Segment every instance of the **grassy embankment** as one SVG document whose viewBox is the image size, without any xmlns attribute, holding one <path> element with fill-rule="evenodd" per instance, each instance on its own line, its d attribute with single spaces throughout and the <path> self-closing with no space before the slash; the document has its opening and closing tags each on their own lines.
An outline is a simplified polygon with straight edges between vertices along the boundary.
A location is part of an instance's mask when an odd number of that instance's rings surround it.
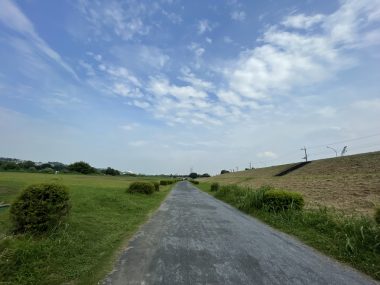
<svg viewBox="0 0 380 285">
<path fill-rule="evenodd" d="M 203 182 L 196 186 L 211 195 L 247 213 L 280 230 L 297 237 L 305 243 L 338 260 L 348 264 L 369 275 L 376 279 L 380 280 L 380 226 L 375 224 L 374 219 L 367 216 L 349 216 L 345 215 L 340 212 L 325 208 L 316 209 L 292 210 L 276 212 L 255 208 L 255 204 L 260 199 L 260 195 L 256 195 L 252 192 L 257 190 L 244 188 L 232 185 L 224 186 L 216 192 L 210 192 L 210 184 Z"/>
<path fill-rule="evenodd" d="M 355 155 L 328 159 L 316 160 L 302 168 L 281 177 L 275 177 L 276 174 L 288 168 L 292 164 L 275 166 L 231 173 L 220 175 L 205 179 L 199 179 L 208 183 L 217 182 L 223 185 L 232 184 L 257 188 L 263 185 L 269 185 L 279 188 L 299 192 L 304 196 L 307 208 L 316 208 L 320 205 L 331 207 L 338 209 L 348 214 L 354 213 L 365 214 L 372 216 L 376 205 L 380 206 L 380 152 L 374 152 Z"/>
<path fill-rule="evenodd" d="M 110 271 L 119 251 L 125 246 L 128 240 L 148 218 L 150 213 L 157 209 L 168 193 L 172 185 L 160 187 L 160 191 L 151 195 L 137 194 L 127 194 L 126 189 L 132 181 L 158 181 L 157 177 L 152 178 L 73 175 L 59 175 L 0 172 L 0 202 L 10 203 L 25 186 L 36 183 L 59 183 L 65 185 L 69 188 L 72 206 L 70 215 L 66 223 L 57 231 L 39 237 L 27 235 L 12 235 L 10 231 L 9 209 L 0 209 L 0 280 L 6 284 L 95 284 Z"/>
</svg>

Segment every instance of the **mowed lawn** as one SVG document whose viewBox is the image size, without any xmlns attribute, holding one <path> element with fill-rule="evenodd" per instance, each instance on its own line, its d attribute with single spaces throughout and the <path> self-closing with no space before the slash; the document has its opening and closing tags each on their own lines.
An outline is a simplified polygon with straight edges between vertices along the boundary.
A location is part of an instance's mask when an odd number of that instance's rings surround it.
<svg viewBox="0 0 380 285">
<path fill-rule="evenodd" d="M 11 203 L 21 190 L 28 185 L 36 183 L 59 183 L 65 185 L 69 188 L 72 207 L 69 218 L 58 230 L 43 236 L 14 235 L 10 232 L 9 209 L 0 209 L 0 283 L 13 284 L 95 284 L 110 271 L 121 249 L 126 246 L 128 240 L 149 217 L 152 212 L 157 209 L 168 193 L 172 186 L 160 186 L 160 191 L 150 195 L 126 193 L 126 189 L 132 181 L 159 181 L 158 177 L 124 177 L 73 175 L 61 174 L 63 175 L 0 172 L 0 202 Z"/>
</svg>

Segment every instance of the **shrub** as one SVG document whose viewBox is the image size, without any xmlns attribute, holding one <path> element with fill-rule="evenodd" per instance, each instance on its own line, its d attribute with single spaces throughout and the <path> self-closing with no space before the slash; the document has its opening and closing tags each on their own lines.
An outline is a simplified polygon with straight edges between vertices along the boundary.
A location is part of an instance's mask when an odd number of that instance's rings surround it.
<svg viewBox="0 0 380 285">
<path fill-rule="evenodd" d="M 243 195 L 239 202 L 238 207 L 238 208 L 247 212 L 249 212 L 254 209 L 262 209 L 264 206 L 264 199 L 265 193 L 271 190 L 273 190 L 273 187 L 269 186 L 263 186 L 256 190 L 246 188 L 245 195 Z"/>
<path fill-rule="evenodd" d="M 170 185 L 174 183 L 175 182 L 177 181 L 174 180 L 161 180 L 160 183 L 160 185 L 164 185 L 162 186 L 166 185 Z"/>
<path fill-rule="evenodd" d="M 375 211 L 375 219 L 376 223 L 380 225 L 380 207 L 378 207 Z"/>
<path fill-rule="evenodd" d="M 155 188 L 153 184 L 148 182 L 133 182 L 131 184 L 127 190 L 128 193 L 135 193 L 152 194 L 155 190 Z"/>
<path fill-rule="evenodd" d="M 50 168 L 45 168 L 41 170 L 39 171 L 43 173 L 51 174 L 55 173 L 54 169 L 53 169 L 49 167 Z"/>
<path fill-rule="evenodd" d="M 196 185 L 200 184 L 199 183 L 199 181 L 195 180 L 190 180 L 190 182 Z"/>
<path fill-rule="evenodd" d="M 218 183 L 212 183 L 211 186 L 210 190 L 213 192 L 215 192 L 219 190 L 220 186 Z"/>
<path fill-rule="evenodd" d="M 69 196 L 66 186 L 55 184 L 35 184 L 27 187 L 18 197 L 12 205 L 10 209 L 10 216 L 15 232 L 24 232 L 41 233 L 54 228 L 59 225 L 68 214 L 70 209 Z"/>
<path fill-rule="evenodd" d="M 153 183 L 155 190 L 155 191 L 159 191 L 160 183 L 158 182 L 153 182 Z"/>
<path fill-rule="evenodd" d="M 38 170 L 34 167 L 31 167 L 27 169 L 29 170 L 27 171 L 31 172 L 35 172 Z"/>
<path fill-rule="evenodd" d="M 263 198 L 263 202 L 266 207 L 270 210 L 276 211 L 292 209 L 298 210 L 303 208 L 304 204 L 304 201 L 302 196 L 298 193 L 281 190 L 269 190 L 264 193 Z"/>
</svg>

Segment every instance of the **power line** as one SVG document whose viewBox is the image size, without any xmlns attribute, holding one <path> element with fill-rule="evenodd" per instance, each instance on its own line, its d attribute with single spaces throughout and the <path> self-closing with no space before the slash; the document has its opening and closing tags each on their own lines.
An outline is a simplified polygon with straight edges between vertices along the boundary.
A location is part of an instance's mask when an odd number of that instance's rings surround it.
<svg viewBox="0 0 380 285">
<path fill-rule="evenodd" d="M 326 144 L 312 146 L 308 147 L 309 149 L 313 148 L 324 147 L 327 145 L 333 145 L 343 143 L 350 142 L 363 139 L 379 136 L 380 136 L 380 133 L 375 134 L 366 136 L 360 137 L 355 138 L 346 140 L 338 141 L 330 143 L 326 143 Z"/>
</svg>

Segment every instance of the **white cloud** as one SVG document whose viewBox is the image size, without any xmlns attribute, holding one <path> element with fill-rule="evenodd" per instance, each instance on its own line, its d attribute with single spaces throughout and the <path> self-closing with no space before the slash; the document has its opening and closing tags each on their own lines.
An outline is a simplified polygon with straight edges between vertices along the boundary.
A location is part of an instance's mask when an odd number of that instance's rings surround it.
<svg viewBox="0 0 380 285">
<path fill-rule="evenodd" d="M 140 125 L 136 123 L 128 123 L 130 124 L 125 124 L 120 126 L 120 128 L 126 131 L 130 131 L 138 127 Z"/>
<path fill-rule="evenodd" d="M 277 158 L 277 154 L 273 153 L 275 152 L 269 151 L 265 151 L 263 152 L 257 153 L 257 157 L 262 158 L 270 158 L 272 159 Z"/>
<path fill-rule="evenodd" d="M 227 43 L 232 43 L 233 42 L 231 38 L 228 36 L 224 36 L 223 39 L 224 42 Z"/>
<path fill-rule="evenodd" d="M 378 15 L 374 12 L 380 10 L 380 1 L 350 1 L 346 0 L 335 13 L 328 15 L 303 16 L 303 14 L 290 16 L 283 22 L 284 26 L 311 28 L 313 24 L 320 23 L 322 30 L 312 33 L 302 33 L 296 30 L 290 31 L 274 26 L 270 27 L 264 34 L 261 40 L 261 45 L 241 53 L 237 62 L 228 65 L 224 70 L 227 87 L 217 94 L 221 100 L 229 100 L 241 105 L 241 101 L 249 101 L 254 102 L 271 100 L 283 94 L 287 94 L 295 89 L 328 80 L 340 70 L 352 67 L 353 61 L 347 56 L 346 51 L 355 47 L 355 43 L 363 43 L 363 37 L 360 31 L 367 28 L 379 18 L 371 15 Z"/>
<path fill-rule="evenodd" d="M 179 79 L 185 82 L 189 83 L 193 86 L 199 90 L 210 90 L 214 89 L 214 85 L 210 82 L 203 80 L 195 76 L 195 74 L 191 72 L 192 71 L 188 68 L 184 68 L 182 69 L 181 70 L 182 76 L 179 77 Z"/>
<path fill-rule="evenodd" d="M 205 49 L 198 44 L 193 42 L 188 46 L 188 49 L 194 52 L 195 56 L 199 58 L 204 54 L 205 50 Z"/>
<path fill-rule="evenodd" d="M 151 104 L 145 101 L 139 100 L 134 100 L 133 103 L 133 105 L 142 109 L 147 109 L 152 106 L 151 105 Z"/>
<path fill-rule="evenodd" d="M 146 146 L 148 143 L 148 141 L 142 140 L 136 140 L 138 141 L 134 141 L 127 143 L 131 146 L 135 147 L 139 147 Z"/>
<path fill-rule="evenodd" d="M 16 5 L 12 2 L 8 0 L 2 0 L 1 4 L 0 15 L 0 20 L 4 25 L 13 30 L 21 34 L 31 40 L 30 42 L 37 48 L 46 56 L 58 64 L 68 72 L 72 74 L 77 80 L 78 78 L 74 70 L 62 59 L 60 55 L 47 44 L 38 34 L 35 29 L 33 25 L 29 20 Z"/>
<path fill-rule="evenodd" d="M 115 83 L 112 89 L 113 93 L 125 97 L 137 98 L 141 98 L 142 96 L 141 92 L 139 89 L 139 88 L 132 87 L 123 83 Z"/>
<path fill-rule="evenodd" d="M 149 84 L 149 89 L 153 94 L 161 96 L 164 95 L 170 95 L 180 100 L 182 99 L 197 98 L 207 98 L 207 93 L 203 91 L 201 91 L 197 89 L 192 86 L 181 86 L 173 85 L 169 83 L 168 79 L 164 78 L 152 78 Z"/>
<path fill-rule="evenodd" d="M 238 21 L 244 21 L 246 17 L 246 13 L 243 11 L 233 11 L 231 14 L 231 19 Z"/>
<path fill-rule="evenodd" d="M 360 100 L 352 103 L 352 107 L 363 110 L 378 110 L 380 113 L 380 99 L 376 98 L 374 99 Z"/>
<path fill-rule="evenodd" d="M 287 17 L 282 23 L 285 27 L 301 29 L 308 29 L 313 26 L 317 24 L 322 22 L 324 20 L 325 16 L 321 14 L 311 15 L 313 16 L 307 16 L 303 14 L 298 14 L 296 15 L 292 15 Z"/>
<path fill-rule="evenodd" d="M 330 106 L 326 106 L 322 108 L 321 108 L 316 111 L 316 113 L 322 116 L 323 117 L 330 118 L 335 116 L 337 111 L 336 110 L 336 109 Z"/>
<path fill-rule="evenodd" d="M 149 34 L 150 26 L 144 24 L 144 18 L 157 11 L 158 7 L 153 5 L 149 8 L 139 1 L 130 1 L 129 3 L 125 3 L 114 1 L 96 2 L 85 0 L 80 0 L 78 4 L 79 10 L 83 13 L 84 17 L 91 26 L 92 31 L 96 37 L 101 37 L 108 36 L 109 31 L 111 31 L 117 36 L 124 40 L 130 40 L 136 36 L 144 36 Z"/>
<path fill-rule="evenodd" d="M 199 20 L 198 23 L 198 34 L 204 34 L 206 32 L 211 32 L 212 30 L 213 29 L 208 20 L 202 19 L 204 20 Z"/>
</svg>

